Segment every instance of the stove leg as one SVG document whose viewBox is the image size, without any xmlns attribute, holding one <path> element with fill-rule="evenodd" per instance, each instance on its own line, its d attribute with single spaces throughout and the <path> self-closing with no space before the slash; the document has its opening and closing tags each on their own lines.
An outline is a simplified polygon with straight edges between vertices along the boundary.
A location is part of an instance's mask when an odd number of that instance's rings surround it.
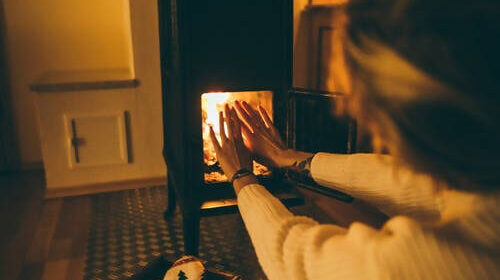
<svg viewBox="0 0 500 280">
<path fill-rule="evenodd" d="M 167 198 L 167 207 L 164 213 L 164 219 L 168 219 L 172 217 L 175 212 L 176 206 L 176 195 L 174 185 L 171 180 L 172 180 L 170 176 L 167 176 L 167 193 L 168 191 Z"/>
<path fill-rule="evenodd" d="M 183 213 L 183 226 L 184 244 L 185 254 L 189 255 L 198 256 L 199 236 L 200 218 L 199 213 L 189 213 L 185 212 L 187 213 Z"/>
<path fill-rule="evenodd" d="M 175 212 L 176 208 L 176 199 L 175 190 L 173 186 L 174 185 L 169 184 L 167 187 L 168 194 L 167 201 L 167 207 L 164 213 L 164 218 L 167 219 L 172 217 Z"/>
</svg>

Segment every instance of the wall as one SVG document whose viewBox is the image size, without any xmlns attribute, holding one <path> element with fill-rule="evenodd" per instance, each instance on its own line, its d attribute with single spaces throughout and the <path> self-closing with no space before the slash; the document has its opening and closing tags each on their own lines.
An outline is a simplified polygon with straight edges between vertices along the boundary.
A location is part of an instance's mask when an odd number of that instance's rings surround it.
<svg viewBox="0 0 500 280">
<path fill-rule="evenodd" d="M 344 0 L 316 0 L 312 1 L 302 0 L 294 0 L 294 45 L 293 74 L 293 86 L 299 88 L 303 88 L 333 92 L 340 90 L 339 85 L 339 80 L 346 79 L 343 75 L 345 71 L 341 71 L 344 67 L 342 44 L 343 27 L 345 22 L 344 5 L 348 1 Z"/>
<path fill-rule="evenodd" d="M 161 80 L 160 51 L 158 17 L 158 9 L 156 0 L 130 0 L 130 15 L 132 39 L 135 76 L 140 82 L 140 86 L 136 89 L 137 101 L 137 113 L 140 130 L 136 132 L 143 136 L 143 140 L 138 148 L 138 153 L 142 153 L 147 160 L 145 167 L 150 174 L 160 174 L 166 177 L 166 169 L 162 151 L 163 147 L 162 91 Z"/>
<path fill-rule="evenodd" d="M 21 154 L 21 158 L 24 163 L 38 162 L 42 160 L 39 136 L 35 115 L 35 110 L 33 94 L 29 89 L 29 84 L 36 80 L 41 74 L 49 70 L 67 70 L 113 68 L 126 68 L 133 69 L 133 64 L 130 31 L 129 0 L 2 0 L 4 7 L 6 20 L 6 39 L 14 117 Z"/>
<path fill-rule="evenodd" d="M 5 50 L 5 19 L 3 5 L 0 0 L 0 156 L 0 172 L 17 169 L 19 166 L 19 155 L 17 147 L 17 143 L 14 130 L 12 116 L 12 109 L 7 64 L 7 56 Z"/>
</svg>

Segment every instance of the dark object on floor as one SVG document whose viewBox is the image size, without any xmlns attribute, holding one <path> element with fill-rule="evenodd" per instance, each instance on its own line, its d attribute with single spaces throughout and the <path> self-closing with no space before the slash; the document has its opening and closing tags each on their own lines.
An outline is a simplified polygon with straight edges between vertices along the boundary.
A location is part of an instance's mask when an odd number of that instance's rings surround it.
<svg viewBox="0 0 500 280">
<path fill-rule="evenodd" d="M 169 267 L 171 267 L 173 262 L 168 260 L 165 256 L 161 256 L 145 268 L 135 275 L 129 278 L 128 280 L 162 280 L 165 274 Z M 208 262 L 204 262 L 207 270 L 203 277 L 203 280 L 243 280 L 244 278 L 231 272 L 226 271 L 219 265 Z"/>
<path fill-rule="evenodd" d="M 140 272 L 129 278 L 129 280 L 162 280 L 168 268 L 172 266 L 172 262 L 167 260 L 166 257 L 162 256 L 152 262 L 146 267 L 140 271 Z"/>
</svg>

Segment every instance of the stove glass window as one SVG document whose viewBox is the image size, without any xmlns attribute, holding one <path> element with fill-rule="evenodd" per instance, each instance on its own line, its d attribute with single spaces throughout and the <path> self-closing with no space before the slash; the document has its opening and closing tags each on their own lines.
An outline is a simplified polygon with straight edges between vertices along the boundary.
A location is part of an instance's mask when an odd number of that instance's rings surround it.
<svg viewBox="0 0 500 280">
<path fill-rule="evenodd" d="M 272 119 L 273 113 L 273 107 L 272 105 L 273 95 L 272 91 L 245 91 L 241 92 L 210 92 L 202 94 L 201 98 L 202 110 L 202 124 L 203 146 L 205 172 L 204 176 L 205 182 L 210 183 L 226 182 L 228 180 L 221 170 L 217 161 L 214 148 L 210 140 L 209 131 L 209 126 L 212 125 L 216 134 L 220 140 L 219 112 L 224 110 L 224 105 L 227 103 L 231 105 L 237 100 L 246 102 L 255 107 L 259 105 L 265 108 Z M 269 175 L 269 170 L 264 166 L 254 162 L 254 173 L 259 176 L 265 176 Z"/>
</svg>

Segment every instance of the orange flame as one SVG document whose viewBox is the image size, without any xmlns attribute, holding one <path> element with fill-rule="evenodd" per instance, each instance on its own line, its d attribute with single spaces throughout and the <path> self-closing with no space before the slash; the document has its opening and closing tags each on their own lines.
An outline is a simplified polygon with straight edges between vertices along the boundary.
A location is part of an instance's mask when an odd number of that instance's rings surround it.
<svg viewBox="0 0 500 280">
<path fill-rule="evenodd" d="M 219 112 L 223 111 L 224 106 L 228 101 L 230 96 L 230 92 L 213 92 L 209 93 L 202 94 L 202 124 L 204 151 L 204 157 L 206 162 L 210 165 L 215 164 L 216 160 L 215 155 L 215 151 L 213 147 L 212 143 L 206 143 L 210 142 L 210 138 L 209 134 L 210 132 L 209 127 L 212 126 L 219 140 L 220 140 L 219 113 Z"/>
</svg>

